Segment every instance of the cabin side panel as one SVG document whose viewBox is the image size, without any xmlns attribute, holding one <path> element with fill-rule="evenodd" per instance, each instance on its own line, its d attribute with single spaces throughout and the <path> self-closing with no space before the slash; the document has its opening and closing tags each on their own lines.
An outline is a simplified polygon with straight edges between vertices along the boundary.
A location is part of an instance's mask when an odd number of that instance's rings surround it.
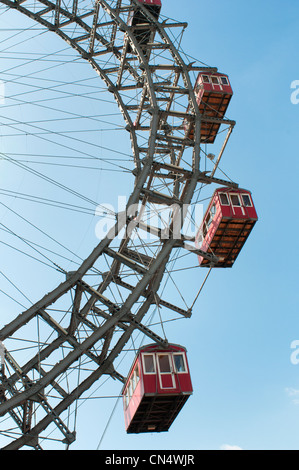
<svg viewBox="0 0 299 470">
<path fill-rule="evenodd" d="M 125 387 L 123 393 L 123 402 L 125 422 L 125 428 L 127 429 L 135 414 L 142 400 L 144 393 L 144 386 L 142 378 L 142 373 L 140 359 L 138 357 L 130 373 Z"/>
</svg>

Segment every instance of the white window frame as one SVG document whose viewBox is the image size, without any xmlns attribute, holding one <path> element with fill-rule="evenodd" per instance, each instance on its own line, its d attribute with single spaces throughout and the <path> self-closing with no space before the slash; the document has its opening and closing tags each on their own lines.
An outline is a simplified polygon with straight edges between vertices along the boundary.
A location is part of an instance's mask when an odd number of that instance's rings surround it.
<svg viewBox="0 0 299 470">
<path fill-rule="evenodd" d="M 227 207 L 231 205 L 230 203 L 230 199 L 228 195 L 229 194 L 222 192 L 224 193 L 219 193 L 219 197 L 220 203 L 222 206 L 227 206 Z M 227 199 L 228 203 L 226 204 L 224 204 L 221 200 L 221 195 L 225 195 Z"/>
<path fill-rule="evenodd" d="M 230 85 L 229 82 L 228 78 L 226 76 L 222 76 L 220 77 L 221 83 L 221 85 L 225 86 L 229 86 Z M 225 79 L 227 83 L 223 83 L 222 81 L 223 77 Z"/>
<path fill-rule="evenodd" d="M 186 374 L 188 373 L 188 369 L 187 365 L 186 356 L 184 352 L 176 352 L 178 353 L 173 353 L 173 364 L 175 373 L 180 374 Z M 178 371 L 176 367 L 176 362 L 175 364 L 174 356 L 181 356 L 183 357 L 184 369 L 186 370 L 182 371 Z"/>
<path fill-rule="evenodd" d="M 169 352 L 165 353 L 158 353 L 157 356 L 157 367 L 159 379 L 159 381 L 161 389 L 168 390 L 172 390 L 176 388 L 176 383 L 174 373 L 174 366 L 172 358 L 172 354 Z M 162 372 L 160 368 L 160 364 L 159 357 L 161 357 L 162 356 L 168 356 L 169 365 L 170 367 L 170 371 L 166 371 Z M 163 386 L 163 383 L 162 376 L 169 375 L 171 376 L 172 385 L 169 387 Z"/>
<path fill-rule="evenodd" d="M 167 352 L 168 353 L 159 353 L 158 352 L 157 357 L 158 368 L 159 374 L 165 375 L 163 374 L 171 374 L 173 371 L 173 366 L 171 357 L 171 353 Z M 168 371 L 161 371 L 160 362 L 160 357 L 166 357 L 168 358 L 168 362 L 170 370 Z"/>
<path fill-rule="evenodd" d="M 134 368 L 131 379 L 133 384 L 133 394 L 137 386 L 140 379 L 140 377 L 139 366 L 138 361 Z"/>
<path fill-rule="evenodd" d="M 207 75 L 202 75 L 202 82 L 205 83 L 210 83 L 210 77 Z M 207 79 L 207 80 L 204 79 L 208 78 Z"/>
<path fill-rule="evenodd" d="M 212 85 L 221 85 L 220 80 L 219 82 L 219 77 L 215 75 L 212 75 L 211 77 L 211 81 Z M 213 79 L 216 79 L 217 81 L 218 82 L 214 82 Z"/>
<path fill-rule="evenodd" d="M 240 196 L 238 193 L 232 193 L 234 194 L 230 194 L 230 198 L 232 206 L 235 207 L 242 207 Z M 235 205 L 233 202 L 232 198 L 233 196 L 237 196 L 238 197 L 239 205 Z"/>
<path fill-rule="evenodd" d="M 142 358 L 143 370 L 145 375 L 156 375 L 157 368 L 156 367 L 156 363 L 155 354 L 153 353 L 142 353 Z M 145 359 L 144 361 L 145 356 L 152 356 L 153 359 L 154 371 L 150 372 L 147 372 L 146 370 L 145 363 Z"/>
<path fill-rule="evenodd" d="M 217 212 L 216 203 L 214 202 L 211 207 L 210 212 L 211 217 L 211 221 L 213 220 Z"/>
<path fill-rule="evenodd" d="M 129 394 L 129 389 L 127 385 L 124 396 L 125 400 L 125 408 L 127 409 L 129 405 L 130 401 L 131 398 Z"/>
<path fill-rule="evenodd" d="M 246 207 L 253 207 L 253 203 L 251 198 L 249 194 L 244 194 L 246 193 L 242 194 L 241 194 L 243 206 Z M 248 205 L 244 203 L 244 199 L 243 198 L 244 196 L 248 197 L 250 204 Z"/>
</svg>

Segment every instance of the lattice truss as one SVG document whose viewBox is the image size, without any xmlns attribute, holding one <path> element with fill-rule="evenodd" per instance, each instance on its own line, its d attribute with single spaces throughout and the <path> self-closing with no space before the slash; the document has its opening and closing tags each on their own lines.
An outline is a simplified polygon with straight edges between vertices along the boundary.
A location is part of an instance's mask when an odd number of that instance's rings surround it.
<svg viewBox="0 0 299 470">
<path fill-rule="evenodd" d="M 219 184 L 234 187 L 238 185 L 214 177 L 214 175 L 235 122 L 225 119 L 221 121 L 226 130 L 222 147 L 209 172 L 202 170 L 201 119 L 194 92 L 195 76 L 206 67 L 188 62 L 180 49 L 180 43 L 186 24 L 172 21 L 163 16 L 158 20 L 136 0 L 61 1 L 0 0 L 2 4 L 21 12 L 61 37 L 87 61 L 104 82 L 116 101 L 125 121 L 124 125 L 130 137 L 135 166 L 134 173 L 135 181 L 126 211 L 118 214 L 111 229 L 77 270 L 66 274 L 66 280 L 0 330 L 2 362 L 0 381 L 0 415 L 9 417 L 19 429 L 7 449 L 18 449 L 25 445 L 40 448 L 39 436 L 50 426 L 57 429 L 60 441 L 70 444 L 75 440 L 76 434 L 66 418 L 66 413 L 83 394 L 102 377 L 107 375 L 123 383 L 126 378 L 116 369 L 115 362 L 134 332 L 141 332 L 151 342 L 167 345 L 167 338 L 147 325 L 152 311 L 157 309 L 162 319 L 170 310 L 183 317 L 191 317 L 192 308 L 161 296 L 174 257 L 193 249 L 195 258 L 201 252 L 194 247 L 194 238 L 184 235 L 183 224 L 191 216 L 187 209 L 194 201 L 194 195 L 200 185 Z M 31 358 L 24 361 L 18 345 L 18 337 L 32 341 Z M 130 27 L 127 20 L 137 8 L 143 13 L 146 23 Z M 194 130 L 194 141 L 188 138 L 191 126 Z M 151 33 L 146 42 L 140 38 Z M 214 256 L 202 253 L 212 261 Z"/>
</svg>

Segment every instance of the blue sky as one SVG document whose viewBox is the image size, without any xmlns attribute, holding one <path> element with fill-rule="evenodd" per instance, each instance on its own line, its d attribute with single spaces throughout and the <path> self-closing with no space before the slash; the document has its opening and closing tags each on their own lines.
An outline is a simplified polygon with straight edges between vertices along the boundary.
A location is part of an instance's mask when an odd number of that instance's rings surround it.
<svg viewBox="0 0 299 470">
<path fill-rule="evenodd" d="M 78 417 L 77 440 L 73 448 L 96 449 L 101 441 L 100 449 L 183 449 L 216 450 L 224 448 L 259 449 L 299 449 L 299 366 L 291 362 L 291 343 L 299 338 L 298 299 L 297 198 L 299 106 L 291 102 L 292 82 L 299 79 L 298 56 L 299 5 L 292 1 L 254 0 L 248 3 L 234 0 L 207 2 L 195 0 L 163 0 L 163 14 L 189 23 L 181 46 L 187 54 L 229 75 L 234 91 L 228 115 L 237 122 L 220 167 L 242 187 L 251 190 L 260 219 L 232 270 L 214 270 L 197 302 L 192 318 L 173 323 L 166 327 L 169 340 L 187 347 L 194 392 L 169 432 L 164 434 L 126 435 L 120 400 L 111 416 L 115 402 L 114 398 L 94 400 Z M 73 251 L 79 243 L 86 242 L 85 253 L 95 242 L 93 222 L 83 226 L 76 224 L 72 216 L 67 220 L 77 237 L 64 236 L 63 241 L 68 241 Z M 98 176 L 98 187 L 91 196 L 105 203 L 109 187 L 104 175 Z M 57 282 L 56 273 L 50 273 L 45 287 L 44 282 L 36 282 L 36 296 L 53 288 Z M 22 185 L 22 175 L 13 175 L 3 166 L 7 185 Z M 184 273 L 181 288 L 187 291 L 198 288 L 196 276 L 189 279 Z M 13 314 L 14 308 L 9 301 L 2 298 L 4 322 Z M 10 276 L 15 274 L 6 251 L 3 255 L 2 269 Z M 119 385 L 108 382 L 103 395 L 114 395 L 118 393 Z M 51 227 L 53 235 L 58 231 L 57 216 L 53 208 Z M 32 279 L 23 279 L 22 289 L 30 296 Z M 39 280 L 44 274 L 43 267 L 38 267 L 35 274 Z M 26 263 L 19 263 L 18 269 L 26 274 Z M 33 220 L 41 221 L 40 214 L 32 213 Z M 47 43 L 41 42 L 42 52 L 47 50 Z M 119 181 L 119 194 L 126 184 Z M 7 222 L 7 210 L 0 220 Z M 91 112 L 99 112 L 91 102 Z M 77 178 L 83 189 L 86 182 Z M 56 48 L 59 41 L 51 38 Z M 114 123 L 120 123 L 119 118 L 113 117 Z M 70 73 L 76 73 L 69 64 Z M 80 64 L 80 73 L 85 73 Z M 10 145 L 5 140 L 6 150 Z"/>
<path fill-rule="evenodd" d="M 210 449 L 220 448 L 222 444 L 236 445 L 246 449 L 298 449 L 298 434 L 296 430 L 298 411 L 290 392 L 298 389 L 298 368 L 290 362 L 290 342 L 298 336 L 298 306 L 296 262 L 298 251 L 287 234 L 285 221 L 289 222 L 290 233 L 298 227 L 294 198 L 296 183 L 298 142 L 299 107 L 290 102 L 290 83 L 297 78 L 298 7 L 292 2 L 213 2 L 213 6 L 190 1 L 184 13 L 189 24 L 187 49 L 190 53 L 228 73 L 233 84 L 235 93 L 229 111 L 237 124 L 225 155 L 225 170 L 243 186 L 252 190 L 259 217 L 259 221 L 238 262 L 230 272 L 213 272 L 198 306 L 199 318 L 193 319 L 198 327 L 198 337 L 193 337 L 190 353 L 193 360 L 199 396 L 193 411 L 196 415 L 192 446 Z M 198 17 L 197 40 L 192 42 L 192 26 Z"/>
</svg>

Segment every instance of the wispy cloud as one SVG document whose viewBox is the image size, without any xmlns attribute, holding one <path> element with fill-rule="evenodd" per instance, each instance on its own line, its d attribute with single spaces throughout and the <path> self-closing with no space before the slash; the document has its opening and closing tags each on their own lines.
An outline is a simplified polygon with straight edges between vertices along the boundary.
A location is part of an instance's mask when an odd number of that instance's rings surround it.
<svg viewBox="0 0 299 470">
<path fill-rule="evenodd" d="M 297 389 L 291 388 L 287 388 L 285 389 L 288 396 L 292 398 L 292 403 L 296 404 L 294 405 L 299 405 L 299 390 Z"/>
<path fill-rule="evenodd" d="M 244 450 L 241 447 L 234 445 L 225 444 L 221 446 L 220 449 L 221 450 Z"/>
</svg>

